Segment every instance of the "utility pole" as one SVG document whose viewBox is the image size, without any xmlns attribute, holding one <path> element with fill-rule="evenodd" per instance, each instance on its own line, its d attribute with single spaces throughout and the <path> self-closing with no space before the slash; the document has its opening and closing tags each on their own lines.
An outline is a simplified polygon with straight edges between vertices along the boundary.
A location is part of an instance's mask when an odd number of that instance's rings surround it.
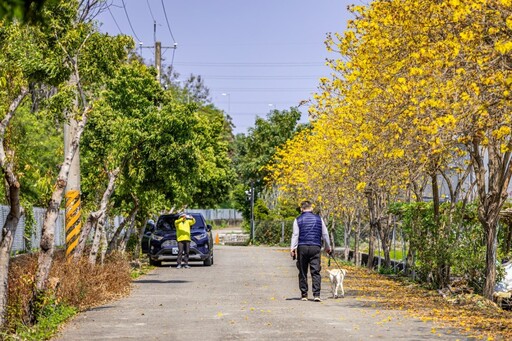
<svg viewBox="0 0 512 341">
<path fill-rule="evenodd" d="M 161 76 L 162 72 L 161 63 L 162 57 L 161 59 L 162 52 L 162 48 L 169 48 L 176 49 L 177 47 L 177 43 L 174 43 L 173 46 L 163 46 L 162 47 L 161 42 L 157 41 L 156 40 L 153 46 L 140 46 L 141 50 L 143 48 L 147 48 L 154 49 L 155 51 L 155 66 L 157 73 L 157 80 L 160 84 L 161 80 Z"/>
<path fill-rule="evenodd" d="M 162 48 L 168 49 L 167 48 L 177 49 L 177 43 L 174 43 L 173 46 L 162 46 L 160 41 L 156 41 L 156 32 L 157 24 L 155 20 L 154 21 L 154 31 L 153 29 L 154 45 L 152 46 L 142 46 L 142 41 L 140 44 L 140 52 L 142 58 L 142 48 L 147 48 L 154 49 L 155 57 L 155 66 L 157 73 L 157 80 L 161 85 L 162 66 L 161 64 Z"/>
<path fill-rule="evenodd" d="M 65 220 L 66 242 L 66 258 L 69 262 L 79 241 L 81 229 L 81 214 L 80 207 L 81 203 L 80 198 L 80 162 L 79 147 L 76 151 L 71 163 L 65 193 Z M 76 133 L 78 123 L 74 117 L 69 117 L 69 121 L 64 126 L 64 155 L 67 155 L 70 148 L 71 142 Z"/>
<path fill-rule="evenodd" d="M 155 66 L 157 73 L 157 80 L 159 83 L 160 85 L 161 79 L 161 42 L 155 42 Z"/>
<path fill-rule="evenodd" d="M 254 245 L 255 235 L 255 231 L 254 212 L 254 203 L 255 199 L 254 186 L 253 182 L 251 182 L 251 187 L 250 191 L 251 197 L 251 236 L 252 242 Z"/>
<path fill-rule="evenodd" d="M 251 186 L 249 190 L 244 192 L 246 193 L 247 198 L 250 202 L 250 239 L 253 244 L 254 242 L 255 237 L 254 210 L 254 203 L 255 199 L 254 186 L 253 182 L 251 180 Z"/>
</svg>

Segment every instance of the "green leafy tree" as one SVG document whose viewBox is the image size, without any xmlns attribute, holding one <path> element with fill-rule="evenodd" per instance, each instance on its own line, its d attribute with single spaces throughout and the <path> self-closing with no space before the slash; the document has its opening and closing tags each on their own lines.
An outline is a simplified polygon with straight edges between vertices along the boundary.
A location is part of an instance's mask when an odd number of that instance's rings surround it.
<svg viewBox="0 0 512 341">
<path fill-rule="evenodd" d="M 55 3 L 59 0 L 5 0 L 0 3 L 0 20 L 4 19 L 9 21 L 15 19 L 30 23 L 36 23 L 42 20 L 41 12 L 45 3 Z"/>
<path fill-rule="evenodd" d="M 47 52 L 49 48 L 48 42 L 40 39 L 40 31 L 35 27 L 26 27 L 16 23 L 8 24 L 0 23 L 0 107 L 3 114 L 0 126 L 0 166 L 3 173 L 6 186 L 4 191 L 6 200 L 10 207 L 10 212 L 3 227 L 0 242 L 0 284 L 0 326 L 3 325 L 3 321 L 7 297 L 7 278 L 10 254 L 14 234 L 21 215 L 20 196 L 20 178 L 24 169 L 20 169 L 20 155 L 24 155 L 26 148 L 22 148 L 18 143 L 23 134 L 19 132 L 19 122 L 23 120 L 22 116 L 17 120 L 16 116 L 23 107 L 26 114 L 28 109 L 22 103 L 29 93 L 29 83 L 45 79 L 49 82 L 57 82 L 59 72 L 52 68 L 55 66 Z"/>
<path fill-rule="evenodd" d="M 235 162 L 238 173 L 244 183 L 254 182 L 257 189 L 261 190 L 268 172 L 264 166 L 270 163 L 278 147 L 282 146 L 285 142 L 293 136 L 301 127 L 299 123 L 301 112 L 296 108 L 291 107 L 289 111 L 285 110 L 281 111 L 277 110 L 273 110 L 267 115 L 267 119 L 256 117 L 255 126 L 249 129 L 247 135 L 237 136 L 235 142 L 236 157 Z"/>
<path fill-rule="evenodd" d="M 268 170 L 265 166 L 271 164 L 274 156 L 279 147 L 283 146 L 287 140 L 293 137 L 295 133 L 303 128 L 299 121 L 301 117 L 301 113 L 297 108 L 293 107 L 288 110 L 273 110 L 269 112 L 266 119 L 257 117 L 255 122 L 255 126 L 249 129 L 247 135 L 243 134 L 239 134 L 235 136 L 234 145 L 234 154 L 233 158 L 236 171 L 240 181 L 243 185 L 237 187 L 237 193 L 235 193 L 235 199 L 245 218 L 249 220 L 250 214 L 250 203 L 245 192 L 249 190 L 252 185 L 255 189 L 255 193 L 262 193 L 265 186 L 265 180 L 269 174 Z"/>
</svg>

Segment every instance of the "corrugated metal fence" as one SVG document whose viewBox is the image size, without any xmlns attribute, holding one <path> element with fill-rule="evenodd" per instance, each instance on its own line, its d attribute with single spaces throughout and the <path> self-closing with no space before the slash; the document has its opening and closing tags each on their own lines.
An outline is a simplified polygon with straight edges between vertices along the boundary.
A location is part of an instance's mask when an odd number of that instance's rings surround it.
<svg viewBox="0 0 512 341">
<path fill-rule="evenodd" d="M 225 222 L 228 224 L 232 225 L 241 223 L 243 219 L 241 212 L 234 209 L 188 209 L 185 211 L 192 213 L 202 213 L 206 220 L 217 223 Z"/>
<path fill-rule="evenodd" d="M 186 210 L 190 212 L 202 213 L 207 220 L 217 222 L 225 221 L 229 224 L 236 224 L 242 221 L 241 213 L 233 209 L 202 209 L 192 210 Z M 46 210 L 42 208 L 33 207 L 35 222 L 34 234 L 31 237 L 31 245 L 36 248 L 39 247 L 42 227 Z M 17 227 L 13 243 L 12 251 L 27 251 L 27 243 L 24 237 L 25 225 L 25 218 L 23 215 Z M 55 230 L 55 246 L 61 246 L 65 245 L 65 223 L 64 219 L 65 211 L 61 210 L 58 217 Z M 0 205 L 0 229 L 4 224 L 9 212 L 9 207 L 4 205 Z M 113 220 L 114 227 L 118 227 L 123 220 L 122 217 L 116 216 Z"/>
<path fill-rule="evenodd" d="M 42 227 L 46 210 L 41 208 L 34 207 L 33 210 L 35 222 L 34 234 L 31 237 L 31 246 L 38 246 L 40 242 Z M 25 227 L 25 216 L 22 217 L 17 227 L 13 243 L 12 251 L 21 251 L 27 249 L 27 243 L 24 237 Z M 61 210 L 56 223 L 55 236 L 55 245 L 60 246 L 65 245 L 64 210 Z M 0 226 L 3 226 L 9 212 L 10 208 L 4 205 L 0 205 Z"/>
</svg>

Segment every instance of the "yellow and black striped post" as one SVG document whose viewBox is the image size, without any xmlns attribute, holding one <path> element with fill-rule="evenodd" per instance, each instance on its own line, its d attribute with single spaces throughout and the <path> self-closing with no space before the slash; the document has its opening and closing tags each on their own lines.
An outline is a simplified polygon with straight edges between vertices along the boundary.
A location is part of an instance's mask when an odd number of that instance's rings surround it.
<svg viewBox="0 0 512 341">
<path fill-rule="evenodd" d="M 66 213 L 65 217 L 66 229 L 66 258 L 68 262 L 69 262 L 74 251 L 77 245 L 78 245 L 81 228 L 81 222 L 80 217 L 81 213 L 80 208 L 80 192 L 77 190 L 70 190 L 65 194 L 66 200 Z"/>
</svg>

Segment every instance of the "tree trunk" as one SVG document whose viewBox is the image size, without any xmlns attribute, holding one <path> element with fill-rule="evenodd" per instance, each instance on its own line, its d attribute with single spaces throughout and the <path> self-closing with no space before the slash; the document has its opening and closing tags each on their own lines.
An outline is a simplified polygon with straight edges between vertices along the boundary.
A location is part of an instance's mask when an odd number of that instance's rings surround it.
<svg viewBox="0 0 512 341">
<path fill-rule="evenodd" d="M 106 219 L 101 219 L 103 220 L 99 222 L 99 229 L 101 233 L 101 237 L 100 248 L 101 251 L 100 256 L 100 264 L 103 265 L 104 263 L 105 257 L 107 250 L 108 242 L 107 244 L 106 224 Z"/>
<path fill-rule="evenodd" d="M 510 156 L 510 152 L 500 154 L 500 147 L 491 145 L 486 148 L 488 155 L 488 161 L 486 166 L 484 163 L 484 153 L 480 150 L 479 140 L 474 140 L 471 146 L 470 153 L 475 171 L 478 194 L 480 202 L 480 206 L 478 210 L 478 218 L 485 232 L 486 256 L 485 281 L 483 295 L 491 301 L 496 281 L 496 255 L 499 213 L 508 195 L 507 191 L 512 171 Z"/>
<path fill-rule="evenodd" d="M 101 253 L 102 259 L 104 259 L 106 248 L 106 231 L 104 231 L 107 218 L 107 210 L 109 201 L 115 189 L 115 182 L 119 173 L 119 168 L 116 168 L 114 171 L 108 172 L 109 182 L 103 194 L 99 210 L 91 213 L 91 224 L 85 228 L 87 234 L 81 236 L 80 247 L 80 254 L 84 247 L 91 228 L 95 227 L 95 233 L 89 257 L 89 264 L 95 265 L 98 252 L 102 243 L 102 237 L 105 236 L 103 243 L 105 246 Z"/>
<path fill-rule="evenodd" d="M 390 250 L 389 238 L 383 238 L 382 233 L 381 234 L 381 242 L 382 248 L 384 255 L 384 259 L 386 269 L 391 267 Z"/>
<path fill-rule="evenodd" d="M 511 248 L 512 232 L 512 222 L 507 222 L 507 232 L 504 249 L 504 254 L 508 256 L 509 253 Z"/>
<path fill-rule="evenodd" d="M 497 251 L 496 253 L 497 245 L 497 236 L 498 232 L 497 225 L 497 220 L 491 220 L 491 219 L 484 224 L 486 244 L 486 260 L 485 277 L 485 281 L 483 291 L 483 296 L 491 300 L 494 292 L 494 288 L 496 281 L 496 269 Z"/>
<path fill-rule="evenodd" d="M 354 234 L 354 262 L 356 266 L 361 266 L 361 262 L 360 247 L 359 249 L 361 230 L 362 230 L 361 215 L 359 211 L 357 214 L 356 230 Z"/>
<path fill-rule="evenodd" d="M 439 189 L 437 177 L 437 174 L 434 173 L 431 177 L 431 182 L 433 199 L 434 213 L 434 218 L 436 225 L 437 228 L 439 228 L 440 216 L 440 206 Z"/>
<path fill-rule="evenodd" d="M 125 234 L 120 243 L 119 249 L 123 252 L 126 250 L 126 247 L 134 228 L 136 215 L 138 211 L 138 204 L 137 207 L 134 211 L 133 209 L 133 213 L 129 218 L 128 229 L 127 229 Z M 140 245 L 140 239 L 138 245 Z"/>
<path fill-rule="evenodd" d="M 94 266 L 96 264 L 97 256 L 99 249 L 101 237 L 101 233 L 100 228 L 98 222 L 99 218 L 100 217 L 96 216 L 97 212 L 94 212 L 95 218 L 93 218 L 94 226 L 93 224 L 94 230 L 94 237 L 89 256 L 89 264 L 93 265 Z M 92 212 L 91 215 L 93 214 Z"/>
<path fill-rule="evenodd" d="M 107 248 L 107 253 L 110 253 L 117 249 L 118 249 L 119 246 L 121 241 L 119 239 L 122 231 L 124 230 L 130 219 L 129 218 L 132 214 L 131 212 L 127 218 L 128 219 L 124 219 L 118 227 L 115 232 L 113 236 L 112 236 Z M 133 213 L 133 208 L 132 211 Z"/>
<path fill-rule="evenodd" d="M 21 210 L 19 200 L 19 183 L 18 185 L 10 186 L 9 190 L 11 202 L 10 210 L 2 230 L 2 239 L 0 243 L 0 330 L 3 326 L 5 321 L 4 319 L 7 306 L 8 294 L 8 277 L 10 261 L 10 254 L 15 233 L 21 214 Z"/>
<path fill-rule="evenodd" d="M 90 214 L 89 217 L 93 216 L 94 220 L 84 226 L 80 235 L 80 240 L 76 249 L 75 257 L 79 258 L 83 254 L 88 237 L 92 227 L 96 227 L 98 221 L 102 216 L 106 221 L 107 215 L 107 209 L 108 203 L 114 192 L 115 186 L 115 182 L 119 173 L 119 168 L 117 168 L 108 174 L 108 184 L 106 189 L 102 196 L 100 204 L 100 209 L 97 211 Z"/>
<path fill-rule="evenodd" d="M 8 159 L 7 154 L 10 154 L 9 150 L 4 146 L 6 130 L 15 112 L 25 97 L 28 93 L 27 89 L 21 89 L 20 93 L 16 99 L 10 105 L 7 113 L 4 118 L 0 123 L 0 164 L 7 186 L 6 190 L 10 206 L 10 210 L 2 229 L 0 243 L 0 329 L 4 326 L 5 320 L 5 314 L 7 306 L 8 294 L 8 276 L 10 261 L 10 254 L 14 237 L 21 214 L 20 197 L 19 199 L 20 189 L 20 185 L 14 170 L 12 159 Z"/>
<path fill-rule="evenodd" d="M 349 216 L 346 220 L 345 222 L 344 229 L 344 258 L 347 262 L 348 261 L 350 249 L 350 235 L 352 228 L 352 219 L 354 218 Z"/>
<path fill-rule="evenodd" d="M 377 192 L 373 188 L 366 191 L 369 212 L 370 228 L 370 234 L 368 258 L 368 263 L 367 265 L 369 269 L 373 269 L 373 261 L 375 253 L 375 246 L 378 244 L 376 239 L 377 235 L 380 237 L 384 252 L 387 252 L 387 257 L 389 261 L 388 266 L 390 266 L 389 245 L 389 233 L 387 232 L 388 228 L 382 225 L 381 222 L 384 210 L 384 200 L 383 195 Z"/>
<path fill-rule="evenodd" d="M 376 219 L 375 204 L 373 196 L 373 190 L 372 189 L 366 191 L 367 200 L 369 212 L 369 228 L 370 226 L 369 235 L 369 244 L 368 255 L 367 268 L 373 269 L 373 262 L 375 251 L 375 244 L 376 240 L 375 236 L 376 230 Z"/>
<path fill-rule="evenodd" d="M 138 198 L 132 195 L 132 197 L 134 200 L 134 205 L 127 218 L 120 225 L 116 230 L 113 236 L 112 236 L 107 249 L 107 253 L 110 253 L 116 249 L 118 249 L 122 242 L 123 241 L 118 239 L 126 225 L 132 221 L 136 215 L 138 211 L 139 206 L 139 202 Z M 127 234 L 128 232 L 128 228 L 126 232 Z"/>
<path fill-rule="evenodd" d="M 331 245 L 328 246 L 331 248 L 332 252 L 334 252 L 335 248 L 335 220 L 334 215 L 333 217 L 330 234 L 330 239 Z"/>
<path fill-rule="evenodd" d="M 413 249 L 410 244 L 408 249 L 405 264 L 405 271 L 404 271 L 406 275 L 411 275 L 413 270 L 414 264 L 414 260 Z"/>
<path fill-rule="evenodd" d="M 96 226 L 97 219 L 96 216 L 96 212 L 91 212 L 88 217 L 81 232 L 80 240 L 78 245 L 77 247 L 77 251 L 74 256 L 78 259 L 82 256 L 85 249 L 85 245 L 88 237 L 92 228 Z"/>
<path fill-rule="evenodd" d="M 383 252 L 384 256 L 385 267 L 390 268 L 391 266 L 391 261 L 390 254 L 391 244 L 390 235 L 392 230 L 391 226 L 393 226 L 391 222 L 391 215 L 388 215 L 385 223 L 381 223 L 384 218 L 378 220 L 380 221 L 377 226 L 377 231 L 378 231 L 381 242 Z"/>
<path fill-rule="evenodd" d="M 361 258 L 359 245 L 360 241 L 360 231 L 357 231 L 354 236 L 354 264 L 357 266 L 361 266 Z"/>
<path fill-rule="evenodd" d="M 511 152 L 500 153 L 500 146 L 490 145 L 485 148 L 480 145 L 480 139 L 476 139 L 468 146 L 473 163 L 475 172 L 477 189 L 480 205 L 478 212 L 478 217 L 485 233 L 486 243 L 486 258 L 485 281 L 483 292 L 484 297 L 492 300 L 496 278 L 497 244 L 497 225 L 499 217 L 499 213 L 508 195 L 507 190 L 512 175 L 511 158 Z M 487 151 L 487 164 L 484 163 L 485 157 L 485 151 Z"/>
<path fill-rule="evenodd" d="M 81 231 L 78 245 L 74 254 L 75 259 L 79 259 L 83 254 L 86 245 L 87 239 L 94 224 L 91 220 L 91 214 L 89 214 L 89 216 L 86 221 Z"/>
<path fill-rule="evenodd" d="M 51 268 L 53 259 L 55 226 L 67 181 L 70 168 L 71 162 L 78 147 L 81 136 L 87 120 L 87 114 L 90 108 L 86 108 L 83 113 L 82 120 L 78 123 L 77 128 L 64 162 L 61 166 L 51 199 L 46 211 L 42 229 L 40 248 L 41 248 L 38 259 L 38 264 L 35 279 L 35 287 L 36 291 L 43 291 L 46 287 L 46 281 L 49 275 Z"/>
<path fill-rule="evenodd" d="M 367 267 L 368 269 L 372 269 L 374 268 L 373 263 L 375 255 L 375 247 L 377 243 L 376 236 L 375 237 L 376 231 L 375 233 L 376 228 L 370 223 L 369 240 L 368 258 Z"/>
<path fill-rule="evenodd" d="M 435 279 L 437 286 L 441 289 L 446 287 L 449 283 L 449 265 L 447 261 L 447 250 L 439 250 L 439 246 L 443 239 L 447 237 L 445 230 L 451 228 L 451 224 L 446 224 L 448 225 L 441 224 L 440 209 L 440 198 L 438 178 L 437 173 L 433 173 L 431 176 L 431 180 L 433 199 L 434 219 L 435 225 L 432 237 L 435 243 L 435 247 L 440 251 L 436 253 L 435 259 L 436 259 Z M 451 183 L 449 183 L 448 187 L 451 188 Z"/>
</svg>

